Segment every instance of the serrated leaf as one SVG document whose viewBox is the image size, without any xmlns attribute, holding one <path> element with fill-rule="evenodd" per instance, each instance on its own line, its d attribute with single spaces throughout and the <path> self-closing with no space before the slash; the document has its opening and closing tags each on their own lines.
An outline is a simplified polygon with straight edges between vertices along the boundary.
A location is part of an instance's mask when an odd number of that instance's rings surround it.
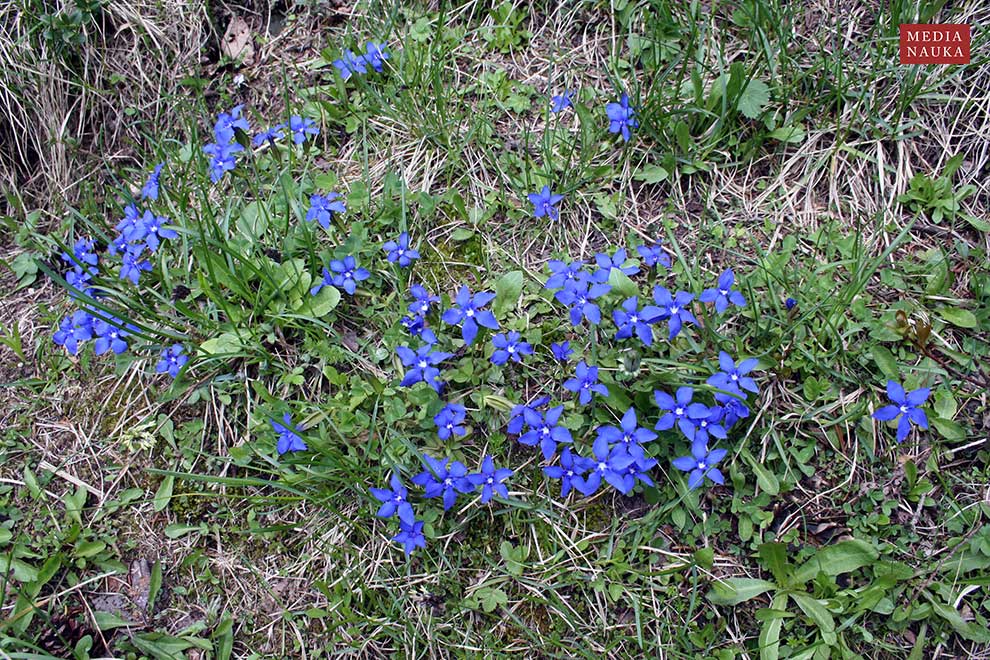
<svg viewBox="0 0 990 660">
<path fill-rule="evenodd" d="M 737 107 L 740 112 L 749 119 L 757 119 L 760 115 L 770 99 L 769 88 L 766 83 L 758 79 L 751 79 L 739 97 Z"/>
<path fill-rule="evenodd" d="M 496 296 L 493 302 L 492 310 L 498 316 L 504 316 L 505 313 L 515 308 L 517 304 L 522 291 L 524 277 L 522 271 L 516 270 L 505 274 L 495 283 L 495 292 Z"/>
<path fill-rule="evenodd" d="M 960 328 L 971 329 L 976 327 L 978 322 L 974 314 L 968 310 L 952 307 L 944 307 L 939 312 L 939 316 L 945 321 Z"/>
</svg>

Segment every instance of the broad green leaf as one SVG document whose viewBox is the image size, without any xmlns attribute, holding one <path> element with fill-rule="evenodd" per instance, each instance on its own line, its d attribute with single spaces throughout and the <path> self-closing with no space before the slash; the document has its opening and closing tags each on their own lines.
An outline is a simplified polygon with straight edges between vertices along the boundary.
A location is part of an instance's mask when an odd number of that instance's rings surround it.
<svg viewBox="0 0 990 660">
<path fill-rule="evenodd" d="M 951 420 L 939 418 L 933 418 L 931 421 L 932 426 L 946 439 L 952 441 L 959 441 L 963 440 L 967 437 L 967 433 L 966 429 L 957 423 Z"/>
<path fill-rule="evenodd" d="M 159 512 L 163 510 L 167 507 L 172 496 L 175 479 L 173 475 L 169 475 L 165 477 L 157 490 L 153 500 L 153 505 L 154 511 Z"/>
<path fill-rule="evenodd" d="M 799 143 L 804 141 L 806 134 L 804 128 L 800 125 L 788 125 L 777 128 L 770 133 L 768 137 L 787 143 Z"/>
<path fill-rule="evenodd" d="M 341 295 L 338 289 L 332 286 L 324 286 L 317 294 L 316 296 L 312 296 L 307 293 L 308 298 L 307 302 L 303 304 L 300 310 L 301 314 L 317 319 L 323 318 L 337 307 L 341 299 Z"/>
<path fill-rule="evenodd" d="M 171 539 L 176 539 L 189 533 L 194 532 L 206 533 L 207 527 L 205 523 L 197 525 L 178 523 L 174 523 L 165 527 L 164 532 L 167 537 Z"/>
<path fill-rule="evenodd" d="M 747 601 L 771 590 L 777 589 L 777 585 L 766 580 L 751 578 L 734 577 L 714 582 L 707 596 L 710 602 L 717 605 L 735 605 Z"/>
<path fill-rule="evenodd" d="M 768 103 L 770 99 L 769 88 L 763 81 L 756 79 L 751 79 L 739 97 L 737 106 L 739 111 L 745 116 L 750 119 L 757 119 L 761 114 L 764 108 Z"/>
<path fill-rule="evenodd" d="M 864 566 L 874 563 L 880 555 L 877 549 L 871 544 L 858 539 L 852 539 L 842 541 L 822 549 L 795 571 L 791 583 L 795 585 L 803 584 L 811 580 L 820 573 L 833 576 L 854 571 Z"/>
<path fill-rule="evenodd" d="M 495 292 L 496 296 L 493 302 L 492 309 L 496 316 L 504 316 L 506 312 L 513 310 L 517 304 L 523 288 L 523 271 L 515 270 L 505 274 L 495 283 Z"/>
<path fill-rule="evenodd" d="M 638 297 L 639 293 L 637 285 L 624 273 L 616 268 L 611 268 L 607 284 L 612 287 L 612 291 L 618 294 L 623 300 L 632 297 Z"/>
<path fill-rule="evenodd" d="M 207 356 L 212 355 L 220 355 L 235 354 L 241 351 L 243 346 L 241 340 L 235 335 L 231 333 L 224 333 L 219 336 L 205 341 L 199 347 L 200 352 Z"/>
<path fill-rule="evenodd" d="M 475 232 L 471 229 L 462 227 L 455 230 L 451 235 L 451 239 L 458 242 L 465 241 L 473 237 Z"/>
<path fill-rule="evenodd" d="M 767 469 L 750 454 L 743 451 L 742 456 L 750 466 L 756 476 L 759 487 L 768 494 L 772 496 L 779 494 L 779 481 L 775 475 Z"/>
<path fill-rule="evenodd" d="M 258 202 L 254 201 L 246 205 L 237 221 L 237 229 L 240 234 L 253 243 L 258 242 L 267 230 L 268 226 L 267 214 L 261 212 Z"/>
<path fill-rule="evenodd" d="M 970 311 L 954 307 L 943 307 L 939 312 L 939 316 L 945 321 L 960 328 L 971 329 L 976 327 L 978 322 L 974 314 Z"/>
<path fill-rule="evenodd" d="M 871 350 L 874 361 L 885 377 L 891 380 L 900 380 L 900 376 L 896 361 L 891 351 L 881 345 L 874 345 Z"/>
<path fill-rule="evenodd" d="M 126 620 L 115 614 L 106 612 L 94 611 L 93 616 L 98 628 L 102 631 L 110 630 L 115 628 L 124 627 L 143 627 L 143 624 Z"/>
<path fill-rule="evenodd" d="M 102 541 L 84 541 L 76 545 L 75 554 L 77 557 L 84 558 L 95 556 L 101 552 L 106 548 L 106 543 Z"/>
<path fill-rule="evenodd" d="M 931 603 L 933 611 L 950 624 L 957 633 L 966 639 L 971 641 L 983 643 L 990 642 L 990 630 L 972 623 L 966 622 L 962 617 L 957 610 L 947 604 L 932 599 Z"/>
<path fill-rule="evenodd" d="M 633 178 L 646 183 L 653 184 L 663 181 L 668 177 L 669 173 L 666 169 L 659 165 L 652 164 L 646 166 L 642 169 L 634 174 Z"/>
<path fill-rule="evenodd" d="M 786 545 L 778 542 L 762 543 L 758 548 L 759 556 L 766 567 L 773 575 L 779 584 L 784 584 L 786 581 L 791 568 L 788 563 L 787 556 Z"/>
<path fill-rule="evenodd" d="M 783 612 L 783 615 L 777 615 L 767 619 L 761 629 L 758 641 L 761 660 L 779 660 L 779 640 L 783 619 L 794 615 L 786 611 L 788 597 L 787 593 L 777 593 L 773 599 L 770 612 Z M 756 617 L 759 618 L 759 610 Z"/>
<path fill-rule="evenodd" d="M 791 595 L 796 603 L 801 609 L 818 627 L 824 641 L 830 646 L 835 645 L 837 641 L 835 630 L 835 624 L 832 615 L 820 601 L 803 593 L 792 593 Z"/>
</svg>

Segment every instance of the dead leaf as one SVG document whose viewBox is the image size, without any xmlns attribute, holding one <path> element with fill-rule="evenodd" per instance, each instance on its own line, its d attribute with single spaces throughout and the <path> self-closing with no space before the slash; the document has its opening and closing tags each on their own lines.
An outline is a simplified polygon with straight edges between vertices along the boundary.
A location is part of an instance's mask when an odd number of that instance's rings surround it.
<svg viewBox="0 0 990 660">
<path fill-rule="evenodd" d="M 253 38 L 250 27 L 244 19 L 238 16 L 234 16 L 229 24 L 220 44 L 221 51 L 224 56 L 239 61 L 244 65 L 248 65 L 253 62 L 254 52 Z"/>
</svg>

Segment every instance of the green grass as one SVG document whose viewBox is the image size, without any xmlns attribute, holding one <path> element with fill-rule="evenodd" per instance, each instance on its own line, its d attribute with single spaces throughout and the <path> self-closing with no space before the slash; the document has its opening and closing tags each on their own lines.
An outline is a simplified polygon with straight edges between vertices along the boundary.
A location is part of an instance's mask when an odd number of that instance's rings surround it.
<svg viewBox="0 0 990 660">
<path fill-rule="evenodd" d="M 285 86 L 245 105 L 255 128 L 297 113 L 317 118 L 322 134 L 310 146 L 259 151 L 217 186 L 210 183 L 200 151 L 215 114 L 245 100 L 228 70 L 193 85 L 178 112 L 183 121 L 152 131 L 134 168 L 117 169 L 115 189 L 96 186 L 55 231 L 11 217 L 0 230 L 15 248 L 3 254 L 12 296 L 0 315 L 4 361 L 0 550 L 7 565 L 0 649 L 14 657 L 191 657 L 195 648 L 217 657 L 327 655 L 340 649 L 367 654 L 732 657 L 985 657 L 990 543 L 986 430 L 990 309 L 981 136 L 987 117 L 968 92 L 984 64 L 918 70 L 895 62 L 898 22 L 980 22 L 980 14 L 893 3 L 874 18 L 858 7 L 840 16 L 766 0 L 698 7 L 654 0 L 553 6 L 471 2 L 430 13 L 418 5 L 374 3 L 331 31 Z M 689 491 L 669 460 L 687 452 L 684 439 L 668 433 L 651 445 L 657 485 L 625 498 L 610 490 L 561 501 L 558 483 L 543 478 L 539 455 L 504 432 L 510 405 L 552 392 L 581 451 L 632 403 L 650 428 L 658 417 L 651 391 L 693 384 L 703 398 L 719 351 L 759 358 L 760 397 L 726 442 L 726 487 Z M 625 281 L 646 300 L 654 283 L 698 293 L 730 266 L 749 304 L 720 318 L 698 305 L 700 326 L 652 348 L 614 339 L 609 310 L 628 295 L 609 294 L 598 330 L 574 329 L 543 286 L 547 258 L 583 258 L 663 238 L 674 267 Z M 66 310 L 57 254 L 79 235 L 109 240 L 131 190 L 162 157 L 169 160 L 159 210 L 180 230 L 136 289 L 106 276 L 96 307 L 137 325 L 132 351 L 117 358 L 64 355 L 49 335 Z M 504 330 L 519 330 L 538 350 L 524 365 L 492 367 L 487 334 L 465 351 L 435 316 L 431 326 L 457 355 L 445 364 L 446 398 L 424 385 L 400 389 L 395 346 L 410 343 L 399 322 L 413 281 L 450 300 L 460 284 L 500 293 L 493 306 Z M 392 542 L 396 522 L 376 519 L 368 487 L 384 485 L 392 468 L 412 477 L 423 452 L 461 460 L 473 470 L 485 454 L 514 469 L 509 498 L 484 506 L 465 496 L 446 514 L 434 499 L 417 505 L 429 542 L 408 561 Z M 889 378 L 933 390 L 927 409 L 932 428 L 897 446 L 891 430 L 871 419 Z M 611 396 L 581 408 L 560 387 L 572 369 L 552 361 L 547 346 L 564 338 L 600 367 Z M 351 253 L 373 273 L 354 297 L 327 292 L 316 307 L 307 292 L 324 263 Z M 372 38 L 388 41 L 393 56 L 384 73 L 340 81 L 331 60 Z M 639 109 L 641 126 L 627 145 L 607 133 L 603 106 L 624 89 Z M 470 434 L 450 443 L 437 439 L 431 418 L 449 397 L 467 406 Z M 328 230 L 303 222 L 310 193 L 342 191 L 349 207 Z M 277 458 L 268 419 L 290 410 L 311 451 Z M 159 348 L 179 340 L 199 356 L 175 383 L 152 373 Z M 409 273 L 386 264 L 379 245 L 407 230 L 424 256 Z M 557 224 L 532 217 L 525 195 L 546 184 L 567 195 Z M 578 89 L 574 109 L 552 116 L 545 101 L 565 88 Z M 318 30 L 319 20 L 301 4 L 290 18 L 296 31 Z M 125 586 L 137 559 L 149 560 L 147 583 Z M 128 609 L 109 607 L 107 594 L 124 594 Z"/>
</svg>

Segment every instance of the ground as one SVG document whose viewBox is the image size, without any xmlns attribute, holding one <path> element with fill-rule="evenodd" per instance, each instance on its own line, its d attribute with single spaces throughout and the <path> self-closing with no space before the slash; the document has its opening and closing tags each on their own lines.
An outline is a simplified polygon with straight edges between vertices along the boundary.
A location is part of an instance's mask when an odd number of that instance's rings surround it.
<svg viewBox="0 0 990 660">
<path fill-rule="evenodd" d="M 990 13 L 976 4 L 867 7 L 862 3 L 480 3 L 131 4 L 79 2 L 80 15 L 26 0 L 0 14 L 0 97 L 13 121 L 0 128 L 0 175 L 6 203 L 0 235 L 0 420 L 0 545 L 6 565 L 0 649 L 14 657 L 316 657 L 333 653 L 461 655 L 743 657 L 988 657 L 990 546 L 988 469 L 990 316 L 988 128 L 986 41 L 975 27 L 972 65 L 908 67 L 897 62 L 897 24 L 918 22 L 987 23 Z M 437 449 L 430 422 L 396 386 L 397 301 L 337 315 L 319 339 L 290 325 L 262 340 L 272 367 L 242 357 L 179 388 L 148 363 L 68 356 L 50 338 L 70 305 L 53 272 L 68 237 L 116 224 L 124 190 L 137 191 L 149 167 L 203 141 L 216 113 L 242 103 L 255 123 L 297 111 L 317 119 L 322 133 L 306 151 L 301 185 L 346 189 L 350 221 L 329 231 L 385 240 L 407 226 L 425 256 L 414 273 L 432 291 L 491 288 L 506 271 L 522 271 L 532 314 L 520 328 L 550 336 L 562 327 L 540 292 L 547 260 L 662 239 L 674 261 L 670 280 L 707 286 L 728 266 L 746 283 L 749 308 L 723 328 L 734 351 L 760 357 L 760 395 L 744 432 L 730 441 L 725 486 L 686 492 L 669 464 L 682 445 L 658 453 L 661 487 L 625 497 L 611 491 L 563 501 L 541 472 L 539 455 L 506 438 L 498 396 L 515 404 L 555 385 L 550 371 L 537 366 L 471 381 L 474 428 L 454 456 L 474 460 L 489 451 L 515 470 L 510 503 L 431 513 L 428 547 L 406 559 L 368 494 L 417 441 Z M 932 388 L 928 429 L 897 445 L 891 429 L 870 419 L 890 378 Z M 311 458 L 277 461 L 267 420 L 277 403 L 289 404 L 313 425 Z M 388 43 L 392 73 L 343 83 L 331 60 L 371 39 Z M 625 349 L 602 364 L 622 387 L 675 370 L 673 357 Z M 584 133 L 622 89 L 631 91 L 642 122 L 631 141 Z M 533 217 L 524 196 L 549 181 L 567 197 L 558 222 Z M 598 114 L 547 113 L 548 97 L 567 88 Z M 746 577 L 773 584 L 749 599 L 740 597 Z M 823 568 L 798 581 L 794 567 L 820 560 Z M 216 210 L 228 201 L 219 187 L 207 197 Z M 716 344 L 707 330 L 690 349 Z"/>
</svg>

